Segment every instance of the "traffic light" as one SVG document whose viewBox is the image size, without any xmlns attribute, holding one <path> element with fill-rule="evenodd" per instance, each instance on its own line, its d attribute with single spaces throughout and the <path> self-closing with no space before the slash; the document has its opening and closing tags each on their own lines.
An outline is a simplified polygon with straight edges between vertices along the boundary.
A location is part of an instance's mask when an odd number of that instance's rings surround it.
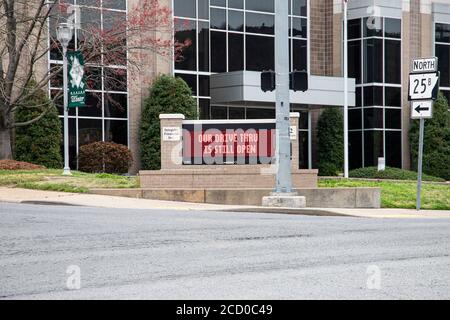
<svg viewBox="0 0 450 320">
<path fill-rule="evenodd" d="M 274 91 L 276 86 L 276 74 L 274 71 L 270 70 L 268 71 L 262 71 L 261 76 L 261 88 L 263 92 L 272 91 Z"/>
<path fill-rule="evenodd" d="M 307 71 L 303 70 L 304 71 L 299 71 L 295 70 L 295 71 L 290 73 L 290 90 L 296 91 L 300 91 L 304 92 L 308 90 L 308 75 Z"/>
</svg>

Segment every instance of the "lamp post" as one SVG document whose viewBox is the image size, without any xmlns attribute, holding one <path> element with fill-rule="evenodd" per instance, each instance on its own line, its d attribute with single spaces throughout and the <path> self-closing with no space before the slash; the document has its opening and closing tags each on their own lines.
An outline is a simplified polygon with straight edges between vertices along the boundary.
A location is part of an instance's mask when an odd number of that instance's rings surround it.
<svg viewBox="0 0 450 320">
<path fill-rule="evenodd" d="M 73 34 L 73 29 L 69 24 L 65 23 L 60 23 L 56 31 L 58 40 L 61 44 L 63 49 L 63 90 L 64 102 L 63 106 L 64 110 L 64 168 L 63 175 L 71 175 L 69 163 L 69 131 L 68 124 L 69 126 L 68 117 L 68 71 L 67 52 L 67 48 L 72 38 Z"/>
</svg>

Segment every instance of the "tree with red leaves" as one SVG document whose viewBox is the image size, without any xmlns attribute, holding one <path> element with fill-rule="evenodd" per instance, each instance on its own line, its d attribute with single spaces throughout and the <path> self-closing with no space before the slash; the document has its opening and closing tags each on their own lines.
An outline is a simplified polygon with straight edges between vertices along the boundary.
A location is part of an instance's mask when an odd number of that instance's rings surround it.
<svg viewBox="0 0 450 320">
<path fill-rule="evenodd" d="M 61 22 L 71 21 L 70 5 L 60 0 L 0 0 L 0 159 L 11 159 L 11 132 L 15 128 L 31 124 L 39 120 L 46 113 L 46 106 L 37 106 L 43 109 L 38 117 L 26 122 L 15 122 L 14 115 L 16 109 L 30 107 L 23 104 L 30 96 L 47 87 L 49 82 L 59 78 L 62 72 L 62 65 L 56 65 L 42 72 L 43 65 L 47 66 L 47 58 L 49 53 L 55 57 L 62 56 L 62 50 L 56 39 L 56 26 Z M 129 8 L 127 17 L 112 12 L 103 18 L 103 28 L 100 22 L 82 15 L 79 27 L 76 31 L 76 45 L 74 39 L 69 46 L 69 50 L 77 49 L 81 51 L 85 58 L 88 88 L 92 88 L 102 79 L 112 87 L 126 86 L 127 80 L 125 76 L 127 67 L 139 68 L 146 55 L 155 54 L 170 59 L 179 59 L 183 49 L 191 44 L 190 39 L 181 44 L 174 41 L 172 16 L 170 8 L 161 5 L 158 0 L 142 0 L 137 2 L 137 8 Z M 122 66 L 124 68 L 109 68 L 110 72 L 97 73 L 93 65 L 100 66 L 107 65 Z M 33 90 L 25 90 L 31 79 L 37 84 Z M 56 95 L 51 98 L 56 101 L 60 96 Z M 93 0 L 91 6 L 96 6 Z"/>
</svg>

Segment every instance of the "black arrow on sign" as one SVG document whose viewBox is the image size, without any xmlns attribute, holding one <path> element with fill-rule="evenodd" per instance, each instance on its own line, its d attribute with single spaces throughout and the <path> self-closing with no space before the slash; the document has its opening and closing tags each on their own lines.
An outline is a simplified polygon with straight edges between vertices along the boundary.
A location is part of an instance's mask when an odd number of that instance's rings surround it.
<svg viewBox="0 0 450 320">
<path fill-rule="evenodd" d="M 415 109 L 415 110 L 417 113 L 421 113 L 421 111 L 427 111 L 430 109 L 427 107 L 421 107 L 421 105 L 418 105 Z"/>
</svg>

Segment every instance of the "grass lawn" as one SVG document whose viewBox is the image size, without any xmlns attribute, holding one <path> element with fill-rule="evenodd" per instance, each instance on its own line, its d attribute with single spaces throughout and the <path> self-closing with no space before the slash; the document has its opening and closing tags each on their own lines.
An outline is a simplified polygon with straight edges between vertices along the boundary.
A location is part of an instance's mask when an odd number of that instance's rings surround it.
<svg viewBox="0 0 450 320">
<path fill-rule="evenodd" d="M 4 186 L 53 191 L 85 193 L 94 188 L 135 188 L 139 186 L 138 178 L 106 174 L 90 174 L 72 171 L 72 176 L 62 176 L 62 169 L 50 169 L 46 170 L 28 170 L 20 171 L 0 170 L 0 186 Z"/>
<path fill-rule="evenodd" d="M 375 181 L 345 180 L 328 180 L 319 180 L 319 187 L 329 187 L 333 188 L 338 187 L 380 187 L 382 192 L 381 194 L 382 206 L 384 208 L 403 208 L 414 209 L 416 206 L 416 200 L 417 184 L 413 181 L 409 182 Z M 424 182 L 422 190 L 422 209 L 439 210 L 450 210 L 450 185 L 434 184 Z"/>
</svg>

